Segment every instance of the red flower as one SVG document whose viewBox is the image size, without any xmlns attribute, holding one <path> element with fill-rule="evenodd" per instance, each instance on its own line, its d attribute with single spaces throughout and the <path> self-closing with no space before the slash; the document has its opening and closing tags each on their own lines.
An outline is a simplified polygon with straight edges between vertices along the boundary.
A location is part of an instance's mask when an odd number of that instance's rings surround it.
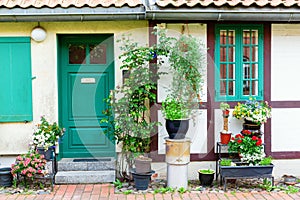
<svg viewBox="0 0 300 200">
<path fill-rule="evenodd" d="M 247 135 L 251 135 L 251 131 L 247 130 L 243 130 L 242 133 Z"/>
<path fill-rule="evenodd" d="M 242 143 L 242 140 L 239 139 L 238 141 L 237 139 L 237 143 L 240 143 L 238 144 Z"/>
<path fill-rule="evenodd" d="M 240 134 L 238 134 L 234 137 L 237 138 L 243 138 L 245 137 Z"/>
<path fill-rule="evenodd" d="M 262 141 L 259 137 L 257 143 L 256 141 L 256 146 L 258 146 L 262 145 Z"/>
<path fill-rule="evenodd" d="M 258 140 L 258 137 L 254 136 L 253 135 L 252 140 Z"/>
</svg>

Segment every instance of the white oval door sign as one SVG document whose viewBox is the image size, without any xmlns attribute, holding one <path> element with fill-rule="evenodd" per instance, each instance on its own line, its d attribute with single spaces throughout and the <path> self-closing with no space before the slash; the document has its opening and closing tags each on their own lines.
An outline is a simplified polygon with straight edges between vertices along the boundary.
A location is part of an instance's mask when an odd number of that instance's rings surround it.
<svg viewBox="0 0 300 200">
<path fill-rule="evenodd" d="M 84 84 L 92 84 L 96 83 L 96 82 L 95 78 L 81 78 L 81 83 Z"/>
</svg>

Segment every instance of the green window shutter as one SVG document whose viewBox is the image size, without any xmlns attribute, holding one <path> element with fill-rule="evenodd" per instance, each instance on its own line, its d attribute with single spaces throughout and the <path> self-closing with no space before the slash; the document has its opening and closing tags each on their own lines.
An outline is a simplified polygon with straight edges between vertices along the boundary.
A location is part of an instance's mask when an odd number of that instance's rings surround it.
<svg viewBox="0 0 300 200">
<path fill-rule="evenodd" d="M 1 102 L 0 107 L 0 122 L 11 122 L 32 121 L 32 90 L 31 67 L 31 58 L 30 37 L 0 37 L 0 88 L 1 86 L 0 99 Z"/>
<path fill-rule="evenodd" d="M 263 45 L 263 25 L 238 25 L 217 25 L 216 29 L 215 62 L 216 66 L 215 71 L 215 87 L 216 91 L 215 96 L 216 101 L 234 101 L 247 100 L 251 96 L 255 97 L 258 101 L 263 99 Z"/>
</svg>

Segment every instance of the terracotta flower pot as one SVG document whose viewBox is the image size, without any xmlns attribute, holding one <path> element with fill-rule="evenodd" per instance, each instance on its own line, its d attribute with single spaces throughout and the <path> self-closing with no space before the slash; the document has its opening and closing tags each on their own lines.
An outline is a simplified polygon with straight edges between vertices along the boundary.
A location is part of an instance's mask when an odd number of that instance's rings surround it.
<svg viewBox="0 0 300 200">
<path fill-rule="evenodd" d="M 221 143 L 224 144 L 228 144 L 231 138 L 231 132 L 226 132 L 228 133 L 222 132 L 220 132 Z"/>
</svg>

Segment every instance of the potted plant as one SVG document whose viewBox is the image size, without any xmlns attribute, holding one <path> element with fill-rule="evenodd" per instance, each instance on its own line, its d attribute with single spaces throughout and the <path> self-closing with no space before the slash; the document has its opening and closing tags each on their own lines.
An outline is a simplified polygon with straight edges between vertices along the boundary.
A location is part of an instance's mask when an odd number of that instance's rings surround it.
<svg viewBox="0 0 300 200">
<path fill-rule="evenodd" d="M 183 101 L 177 98 L 170 95 L 162 102 L 162 108 L 161 106 L 162 113 L 166 120 L 166 124 L 165 125 L 170 139 L 181 139 L 185 138 L 185 136 L 188 130 L 189 126 L 189 119 L 191 111 Z"/>
<path fill-rule="evenodd" d="M 54 151 L 55 145 L 57 145 L 59 139 L 63 134 L 65 130 L 66 129 L 61 128 L 56 122 L 52 123 L 49 123 L 43 115 L 41 118 L 41 123 L 36 125 L 36 128 L 32 136 L 32 145 L 33 149 L 44 155 L 46 160 L 49 160 L 53 158 Z"/>
<path fill-rule="evenodd" d="M 228 129 L 228 119 L 230 111 L 229 110 L 230 107 L 228 103 L 221 102 L 220 105 L 220 109 L 222 110 L 223 122 L 223 129 L 220 133 L 220 137 L 222 145 L 223 144 L 228 144 L 229 140 L 230 142 L 231 134 L 232 134 Z"/>
<path fill-rule="evenodd" d="M 267 119 L 271 117 L 271 105 L 270 107 L 267 101 L 260 101 L 262 102 L 256 101 L 257 100 L 253 97 L 249 97 L 249 101 L 248 99 L 245 103 L 240 103 L 240 102 L 236 105 L 233 111 L 233 116 L 238 119 L 244 119 L 246 124 L 248 126 L 243 128 L 245 129 L 252 129 L 250 130 L 260 129 L 260 125 L 267 122 Z"/>
<path fill-rule="evenodd" d="M 202 169 L 198 170 L 200 184 L 203 186 L 211 186 L 213 182 L 215 171 L 211 169 Z"/>
<path fill-rule="evenodd" d="M 176 132 L 172 131 L 170 134 L 170 138 L 183 139 L 185 134 L 181 131 L 188 129 L 188 119 L 192 117 L 194 113 L 194 111 L 200 107 L 201 99 L 202 85 L 204 81 L 203 69 L 204 69 L 206 65 L 205 48 L 200 40 L 188 34 L 181 34 L 178 38 L 166 36 L 164 31 L 160 36 L 161 41 L 164 41 L 164 48 L 167 49 L 167 57 L 169 65 L 169 71 L 172 73 L 173 77 L 169 94 L 166 99 L 162 103 L 162 110 L 163 114 L 166 119 L 166 125 L 169 126 L 167 130 L 168 132 L 170 126 L 175 127 L 179 130 L 179 135 L 175 137 Z"/>
</svg>

